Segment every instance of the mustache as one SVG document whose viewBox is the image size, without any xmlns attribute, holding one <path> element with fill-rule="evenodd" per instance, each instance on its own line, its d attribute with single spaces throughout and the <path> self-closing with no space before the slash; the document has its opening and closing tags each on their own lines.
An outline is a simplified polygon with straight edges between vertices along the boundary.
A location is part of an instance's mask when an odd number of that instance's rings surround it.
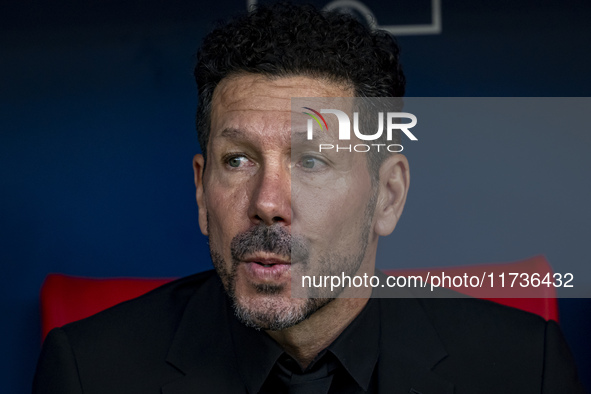
<svg viewBox="0 0 591 394">
<path fill-rule="evenodd" d="M 296 236 L 292 236 L 282 225 L 274 224 L 270 226 L 263 224 L 259 224 L 235 236 L 231 242 L 231 254 L 234 261 L 238 261 L 243 260 L 246 256 L 251 255 L 257 252 L 266 252 L 289 258 L 292 262 L 297 261 L 306 261 L 309 255 L 309 249 L 306 242 L 302 237 Z"/>
</svg>

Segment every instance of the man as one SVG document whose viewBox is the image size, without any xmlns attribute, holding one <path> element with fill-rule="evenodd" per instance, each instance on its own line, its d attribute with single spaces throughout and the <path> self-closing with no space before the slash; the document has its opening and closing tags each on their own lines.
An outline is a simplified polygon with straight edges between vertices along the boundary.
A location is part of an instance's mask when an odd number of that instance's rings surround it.
<svg viewBox="0 0 591 394">
<path fill-rule="evenodd" d="M 396 42 L 386 33 L 372 32 L 348 16 L 320 12 L 308 6 L 280 5 L 259 8 L 211 32 L 203 43 L 195 73 L 199 91 L 198 133 L 203 155 L 195 155 L 194 167 L 200 229 L 209 239 L 214 270 L 179 280 L 87 319 L 52 331 L 45 341 L 33 388 L 34 393 L 359 393 L 582 393 L 569 352 L 555 323 L 516 310 L 473 299 L 417 299 L 410 297 L 398 299 L 369 298 L 371 287 L 353 296 L 348 288 L 320 289 L 310 297 L 296 298 L 291 292 L 304 274 L 373 275 L 378 238 L 392 232 L 402 212 L 409 187 L 409 165 L 404 155 L 373 151 L 366 154 L 318 154 L 291 124 L 296 117 L 291 98 L 301 97 L 346 107 L 356 97 L 401 97 L 405 91 Z M 325 124 L 327 135 L 335 135 L 331 121 Z"/>
</svg>

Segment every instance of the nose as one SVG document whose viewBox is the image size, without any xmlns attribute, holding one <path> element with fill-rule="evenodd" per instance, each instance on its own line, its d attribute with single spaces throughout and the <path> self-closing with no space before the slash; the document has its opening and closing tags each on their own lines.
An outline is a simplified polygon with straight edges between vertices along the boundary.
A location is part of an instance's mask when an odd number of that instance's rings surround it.
<svg viewBox="0 0 591 394">
<path fill-rule="evenodd" d="M 258 173 L 251 192 L 251 197 L 249 209 L 249 219 L 255 224 L 263 223 L 269 225 L 279 223 L 288 226 L 291 224 L 291 200 L 290 171 L 289 166 L 285 166 L 278 163 L 265 165 Z"/>
</svg>

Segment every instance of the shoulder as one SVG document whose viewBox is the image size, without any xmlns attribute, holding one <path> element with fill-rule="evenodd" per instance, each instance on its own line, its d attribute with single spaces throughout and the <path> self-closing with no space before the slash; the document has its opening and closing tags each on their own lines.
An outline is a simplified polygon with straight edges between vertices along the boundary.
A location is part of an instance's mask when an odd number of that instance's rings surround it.
<svg viewBox="0 0 591 394">
<path fill-rule="evenodd" d="M 436 372 L 456 382 L 459 392 L 485 392 L 483 384 L 492 392 L 528 392 L 537 387 L 541 392 L 564 392 L 561 388 L 569 388 L 568 392 L 576 393 L 583 392 L 577 377 L 576 366 L 558 325 L 554 320 L 546 321 L 540 316 L 485 300 L 470 298 L 422 298 L 404 301 L 418 307 L 425 314 L 446 354 L 436 368 Z"/>
<path fill-rule="evenodd" d="M 77 390 L 67 391 L 65 387 L 84 387 L 112 393 L 145 393 L 154 392 L 165 382 L 178 376 L 179 372 L 167 362 L 167 356 L 179 327 L 189 305 L 195 305 L 198 311 L 208 306 L 215 299 L 221 300 L 224 295 L 219 277 L 212 270 L 180 279 L 164 285 L 142 296 L 115 306 L 90 317 L 52 330 L 46 338 L 38 365 L 35 381 L 36 393 L 77 392 Z M 203 325 L 198 322 L 192 327 L 196 336 L 202 335 Z M 204 317 L 212 311 L 202 311 Z M 61 388 L 53 392 L 50 386 Z"/>
<path fill-rule="evenodd" d="M 377 294 L 378 298 L 386 298 L 384 306 L 388 311 L 385 316 L 391 316 L 396 310 L 405 315 L 426 317 L 442 339 L 458 337 L 465 339 L 460 343 L 466 343 L 468 338 L 485 337 L 501 337 L 506 341 L 513 337 L 518 337 L 523 341 L 523 332 L 536 333 L 543 338 L 546 327 L 546 321 L 537 315 L 506 306 L 490 301 L 470 297 L 446 288 L 437 288 L 432 291 L 428 288 L 416 287 L 408 288 L 387 288 Z"/>
<path fill-rule="evenodd" d="M 118 337 L 127 329 L 137 331 L 139 327 L 148 323 L 161 325 L 179 318 L 187 304 L 196 291 L 202 287 L 215 285 L 217 277 L 215 271 L 211 270 L 181 278 L 161 286 L 141 296 L 114 306 L 87 318 L 65 325 L 62 329 L 71 338 L 81 335 L 85 335 L 92 330 L 97 330 L 105 333 L 116 329 Z"/>
<path fill-rule="evenodd" d="M 473 370 L 475 376 L 496 376 L 504 379 L 490 380 L 490 387 L 501 387 L 508 383 L 516 391 L 524 392 L 538 386 L 541 392 L 556 393 L 566 392 L 573 393 L 584 393 L 577 376 L 577 370 L 573 357 L 557 322 L 551 320 L 547 321 L 537 315 L 495 303 L 491 301 L 467 298 L 468 299 L 424 299 L 420 301 L 431 318 L 448 352 L 448 359 L 441 363 L 440 371 L 455 375 L 458 370 Z"/>
<path fill-rule="evenodd" d="M 544 319 L 537 315 L 490 301 L 472 298 L 423 298 L 417 300 L 442 335 L 452 336 L 457 335 L 482 336 L 501 336 L 506 342 L 514 337 L 520 341 L 524 340 L 523 333 L 536 333 L 543 338 L 547 323 Z M 536 338 L 529 336 L 532 340 Z"/>
<path fill-rule="evenodd" d="M 495 371 L 500 376 L 510 376 L 518 371 L 521 376 L 539 376 L 543 373 L 547 331 L 549 325 L 559 330 L 555 322 L 547 322 L 540 316 L 485 300 L 470 298 L 454 298 L 450 299 L 419 299 L 418 301 L 426 312 L 448 354 L 448 359 L 440 365 L 444 369 L 456 365 L 470 366 L 475 369 L 481 368 L 485 371 Z"/>
<path fill-rule="evenodd" d="M 189 304 L 203 298 L 201 294 L 206 293 L 214 297 L 216 292 L 222 294 L 221 285 L 214 271 L 206 271 L 170 282 L 137 298 L 124 302 L 90 317 L 64 326 L 60 329 L 62 338 L 67 338 L 67 342 L 77 363 L 80 373 L 87 381 L 102 380 L 100 375 L 117 376 L 118 371 L 130 371 L 130 366 L 136 366 L 144 370 L 159 371 L 165 362 L 168 351 Z"/>
</svg>

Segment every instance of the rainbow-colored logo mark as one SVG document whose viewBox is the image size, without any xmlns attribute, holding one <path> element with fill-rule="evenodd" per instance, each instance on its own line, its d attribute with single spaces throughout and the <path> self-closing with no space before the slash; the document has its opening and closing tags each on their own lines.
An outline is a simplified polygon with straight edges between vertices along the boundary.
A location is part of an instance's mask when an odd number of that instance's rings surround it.
<svg viewBox="0 0 591 394">
<path fill-rule="evenodd" d="M 318 118 L 318 117 L 322 120 L 327 131 L 328 129 L 328 127 L 326 122 L 323 116 L 317 111 L 311 108 L 307 107 L 301 107 L 303 108 L 313 112 L 315 114 L 313 114 L 306 112 L 302 112 L 312 117 L 319 125 L 322 131 L 324 129 Z"/>
</svg>

